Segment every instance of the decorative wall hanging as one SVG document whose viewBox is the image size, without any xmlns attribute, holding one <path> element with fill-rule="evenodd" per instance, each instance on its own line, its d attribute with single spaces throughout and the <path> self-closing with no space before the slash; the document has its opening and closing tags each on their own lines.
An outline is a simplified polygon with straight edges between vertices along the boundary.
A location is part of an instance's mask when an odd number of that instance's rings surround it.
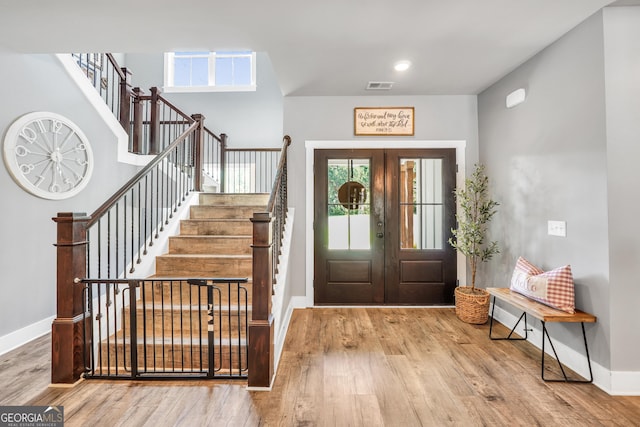
<svg viewBox="0 0 640 427">
<path fill-rule="evenodd" d="M 361 204 L 365 204 L 367 193 L 365 187 L 360 183 L 356 181 L 348 181 L 341 186 L 338 191 L 338 200 L 344 208 L 351 210 L 357 210 Z"/>
<path fill-rule="evenodd" d="M 414 136 L 414 107 L 356 107 L 354 110 L 354 131 L 355 135 L 368 136 Z"/>
<path fill-rule="evenodd" d="M 77 125 L 64 116 L 49 112 L 33 112 L 21 116 L 12 123 L 5 134 L 3 151 L 5 164 L 12 177 L 24 190 L 41 198 L 56 200 L 68 198 L 77 194 L 87 185 L 93 170 L 93 154 L 88 139 Z"/>
</svg>

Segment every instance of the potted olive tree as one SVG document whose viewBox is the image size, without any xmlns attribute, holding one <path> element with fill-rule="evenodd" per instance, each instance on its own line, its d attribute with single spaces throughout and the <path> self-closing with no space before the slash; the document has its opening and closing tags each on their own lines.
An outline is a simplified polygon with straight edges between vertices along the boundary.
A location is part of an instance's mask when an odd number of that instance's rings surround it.
<svg viewBox="0 0 640 427">
<path fill-rule="evenodd" d="M 484 166 L 476 163 L 473 175 L 465 180 L 465 187 L 456 189 L 455 193 L 456 199 L 459 203 L 459 210 L 456 214 L 457 229 L 451 229 L 453 236 L 449 240 L 450 245 L 467 257 L 471 270 L 471 286 L 455 288 L 455 303 L 456 315 L 465 322 L 475 324 L 483 324 L 488 320 L 489 300 L 489 295 L 486 290 L 475 287 L 476 275 L 478 264 L 490 260 L 495 254 L 499 253 L 497 241 L 485 242 L 488 224 L 496 212 L 496 208 L 499 204 L 490 198 L 488 192 L 488 178 L 485 174 Z"/>
</svg>

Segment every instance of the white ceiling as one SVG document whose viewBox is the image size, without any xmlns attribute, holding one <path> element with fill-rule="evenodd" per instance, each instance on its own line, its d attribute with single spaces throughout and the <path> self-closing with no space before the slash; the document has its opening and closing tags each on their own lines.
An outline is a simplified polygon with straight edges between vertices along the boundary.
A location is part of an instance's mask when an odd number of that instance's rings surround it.
<svg viewBox="0 0 640 427">
<path fill-rule="evenodd" d="M 391 81 L 396 83 L 388 95 L 476 94 L 499 79 L 613 0 L 226 0 L 111 0 L 107 1 L 83 0 L 1 0 L 0 5 L 0 50 L 32 53 L 53 52 L 156 52 L 191 49 L 215 50 L 240 48 L 268 52 L 284 95 L 353 95 L 382 94 L 364 90 L 368 81 Z M 404 75 L 393 70 L 392 63 L 402 59 L 409 59 L 414 64 Z M 632 4 L 638 0 L 620 0 Z"/>
</svg>

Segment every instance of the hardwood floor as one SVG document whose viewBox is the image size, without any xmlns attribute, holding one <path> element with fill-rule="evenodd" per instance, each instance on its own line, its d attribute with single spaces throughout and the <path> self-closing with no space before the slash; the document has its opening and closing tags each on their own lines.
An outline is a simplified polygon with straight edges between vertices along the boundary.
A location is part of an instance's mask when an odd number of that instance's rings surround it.
<svg viewBox="0 0 640 427">
<path fill-rule="evenodd" d="M 84 381 L 72 388 L 47 387 L 50 376 L 47 357 L 50 351 L 48 338 L 42 338 L 0 358 L 0 405 L 64 405 L 65 426 L 313 426 L 516 426 L 640 426 L 640 397 L 616 397 L 608 395 L 593 385 L 545 383 L 540 379 L 540 351 L 527 342 L 489 341 L 487 325 L 476 326 L 465 324 L 456 319 L 453 309 L 415 308 L 316 308 L 295 311 L 272 392 L 247 391 L 245 382 L 170 381 Z"/>
</svg>

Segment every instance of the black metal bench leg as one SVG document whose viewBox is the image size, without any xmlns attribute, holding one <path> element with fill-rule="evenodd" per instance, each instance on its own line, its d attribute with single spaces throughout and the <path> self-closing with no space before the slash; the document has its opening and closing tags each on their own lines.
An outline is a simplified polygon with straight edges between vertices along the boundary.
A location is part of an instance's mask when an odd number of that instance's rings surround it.
<svg viewBox="0 0 640 427">
<path fill-rule="evenodd" d="M 493 299 L 493 303 L 491 315 L 489 335 L 491 340 L 527 340 L 528 335 L 527 320 L 526 312 L 523 312 L 522 314 L 511 330 L 507 337 L 494 337 L 492 334 L 492 329 L 494 317 L 494 312 L 496 304 L 496 298 L 494 295 Z M 520 338 L 511 338 L 516 328 L 524 317 L 524 328 L 525 336 Z"/>
<path fill-rule="evenodd" d="M 545 322 L 542 320 L 542 324 L 543 336 L 542 334 L 541 378 L 546 382 L 558 382 L 581 383 L 591 383 L 593 380 L 593 376 L 588 347 L 585 329 L 584 326 L 584 322 L 581 322 L 581 326 L 585 349 L 589 370 L 589 379 L 585 380 L 569 379 L 560 361 L 552 341 L 547 331 Z M 545 370 L 545 337 L 548 339 L 555 357 L 564 379 L 553 379 L 545 378 L 544 374 Z"/>
</svg>

